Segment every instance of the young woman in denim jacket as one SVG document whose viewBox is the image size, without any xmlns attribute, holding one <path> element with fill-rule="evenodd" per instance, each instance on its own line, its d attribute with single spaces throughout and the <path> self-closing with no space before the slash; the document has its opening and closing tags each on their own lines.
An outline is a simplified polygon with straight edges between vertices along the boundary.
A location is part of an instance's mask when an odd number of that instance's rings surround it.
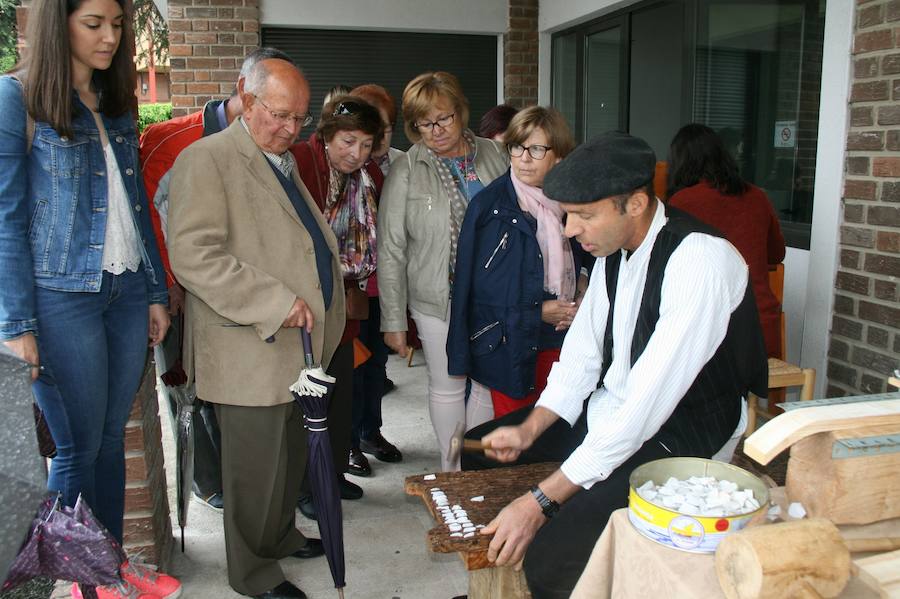
<svg viewBox="0 0 900 599">
<path fill-rule="evenodd" d="M 133 115 L 135 78 L 131 52 L 133 36 L 123 0 L 38 0 L 32 4 L 28 21 L 28 55 L 11 76 L 0 77 L 0 259 L 0 338 L 9 349 L 33 365 L 34 391 L 59 451 L 51 466 L 47 487 L 62 493 L 62 501 L 72 506 L 80 493 L 103 525 L 122 542 L 125 484 L 124 430 L 142 374 L 148 345 L 159 344 L 169 326 L 165 277 L 150 225 L 146 197 L 138 166 L 138 146 Z M 181 593 L 176 580 L 124 567 L 125 586 L 100 589 L 100 597 L 174 597 Z M 72 596 L 81 597 L 76 585 Z"/>
</svg>

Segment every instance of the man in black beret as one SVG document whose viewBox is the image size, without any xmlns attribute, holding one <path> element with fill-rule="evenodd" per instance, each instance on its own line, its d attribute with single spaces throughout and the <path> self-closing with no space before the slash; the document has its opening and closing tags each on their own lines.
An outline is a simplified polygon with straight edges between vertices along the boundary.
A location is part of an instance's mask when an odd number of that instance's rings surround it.
<svg viewBox="0 0 900 599">
<path fill-rule="evenodd" d="M 682 212 L 666 208 L 652 193 L 656 156 L 644 140 L 615 131 L 585 142 L 549 172 L 543 191 L 566 211 L 566 233 L 597 258 L 588 288 L 542 394 L 534 408 L 525 408 L 469 431 L 467 437 L 480 438 L 490 447 L 483 456 L 464 454 L 463 469 L 494 467 L 500 462 L 522 464 L 561 460 L 561 468 L 503 509 L 481 533 L 493 535 L 487 557 L 499 565 L 516 563 L 523 558 L 527 582 L 535 599 L 569 597 L 611 513 L 627 504 L 629 474 L 639 465 L 660 458 L 682 456 L 718 457 L 728 461 L 745 426 L 747 392 L 765 396 L 767 388 L 767 357 L 746 265 L 736 249 L 715 231 Z"/>
</svg>

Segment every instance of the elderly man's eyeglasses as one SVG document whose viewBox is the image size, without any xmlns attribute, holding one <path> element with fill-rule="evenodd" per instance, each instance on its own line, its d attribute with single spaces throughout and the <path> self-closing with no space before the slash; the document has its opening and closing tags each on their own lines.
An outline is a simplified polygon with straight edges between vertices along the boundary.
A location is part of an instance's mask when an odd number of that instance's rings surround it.
<svg viewBox="0 0 900 599">
<path fill-rule="evenodd" d="M 434 128 L 438 126 L 444 129 L 451 125 L 455 117 L 455 113 L 450 114 L 439 118 L 435 121 L 417 121 L 414 125 L 419 131 L 423 133 L 427 132 L 434 133 Z"/>
<path fill-rule="evenodd" d="M 530 146 L 525 146 L 513 143 L 507 145 L 508 152 L 513 157 L 521 157 L 526 150 L 531 158 L 537 160 L 543 159 L 548 151 L 552 149 L 552 147 L 543 145 L 534 144 Z"/>
<path fill-rule="evenodd" d="M 312 123 L 313 117 L 307 113 L 304 115 L 298 115 L 287 112 L 281 112 L 272 110 L 260 97 L 254 94 L 250 94 L 260 103 L 276 122 L 283 126 L 290 126 L 295 124 L 302 128 Z"/>
</svg>

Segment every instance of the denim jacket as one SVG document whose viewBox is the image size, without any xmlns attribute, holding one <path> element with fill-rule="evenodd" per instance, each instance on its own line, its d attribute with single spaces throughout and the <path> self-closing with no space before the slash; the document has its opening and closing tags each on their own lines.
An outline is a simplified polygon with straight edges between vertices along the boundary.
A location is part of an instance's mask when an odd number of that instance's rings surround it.
<svg viewBox="0 0 900 599">
<path fill-rule="evenodd" d="M 21 85 L 16 79 L 4 75 L 0 80 L 0 201 L 0 339 L 10 339 L 38 329 L 34 296 L 35 286 L 54 290 L 76 292 L 99 292 L 102 279 L 102 262 L 107 216 L 107 193 L 106 164 L 98 130 L 90 112 L 73 91 L 73 138 L 61 136 L 47 123 L 36 121 L 31 150 L 27 148 L 26 115 Z M 133 223 L 142 242 L 140 250 L 143 268 L 147 278 L 149 303 L 167 304 L 167 292 L 159 253 L 153 238 L 145 189 L 139 172 L 138 145 L 134 121 L 129 113 L 115 118 L 102 117 L 132 208 Z"/>
</svg>

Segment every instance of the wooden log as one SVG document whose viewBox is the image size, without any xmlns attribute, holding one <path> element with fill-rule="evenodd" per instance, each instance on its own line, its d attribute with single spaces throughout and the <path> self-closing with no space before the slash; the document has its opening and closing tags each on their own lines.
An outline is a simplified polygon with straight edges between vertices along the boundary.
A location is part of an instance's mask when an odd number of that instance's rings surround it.
<svg viewBox="0 0 900 599">
<path fill-rule="evenodd" d="M 532 596 L 527 586 L 523 571 L 510 566 L 483 569 L 470 572 L 469 579 L 468 599 L 531 599 Z"/>
<path fill-rule="evenodd" d="M 723 591 L 728 599 L 793 599 L 797 597 L 836 597 L 843 589 L 849 579 L 850 569 L 850 555 L 837 528 L 826 519 L 810 519 L 749 528 L 724 538 L 716 551 L 715 559 L 717 575 Z"/>
<path fill-rule="evenodd" d="M 837 430 L 844 430 L 877 425 L 900 425 L 900 399 L 889 399 L 795 409 L 775 417 L 746 439 L 743 450 L 746 455 L 761 464 L 765 465 L 780 453 L 798 441 L 815 433 Z"/>
<path fill-rule="evenodd" d="M 900 517 L 900 452 L 849 458 L 831 459 L 832 445 L 839 440 L 875 436 L 900 434 L 900 426 L 861 427 L 850 431 L 834 431 L 816 434 L 801 440 L 791 447 L 786 478 L 786 493 L 789 500 L 801 502 L 810 516 L 827 518 L 836 524 L 866 524 L 882 520 Z"/>
</svg>

